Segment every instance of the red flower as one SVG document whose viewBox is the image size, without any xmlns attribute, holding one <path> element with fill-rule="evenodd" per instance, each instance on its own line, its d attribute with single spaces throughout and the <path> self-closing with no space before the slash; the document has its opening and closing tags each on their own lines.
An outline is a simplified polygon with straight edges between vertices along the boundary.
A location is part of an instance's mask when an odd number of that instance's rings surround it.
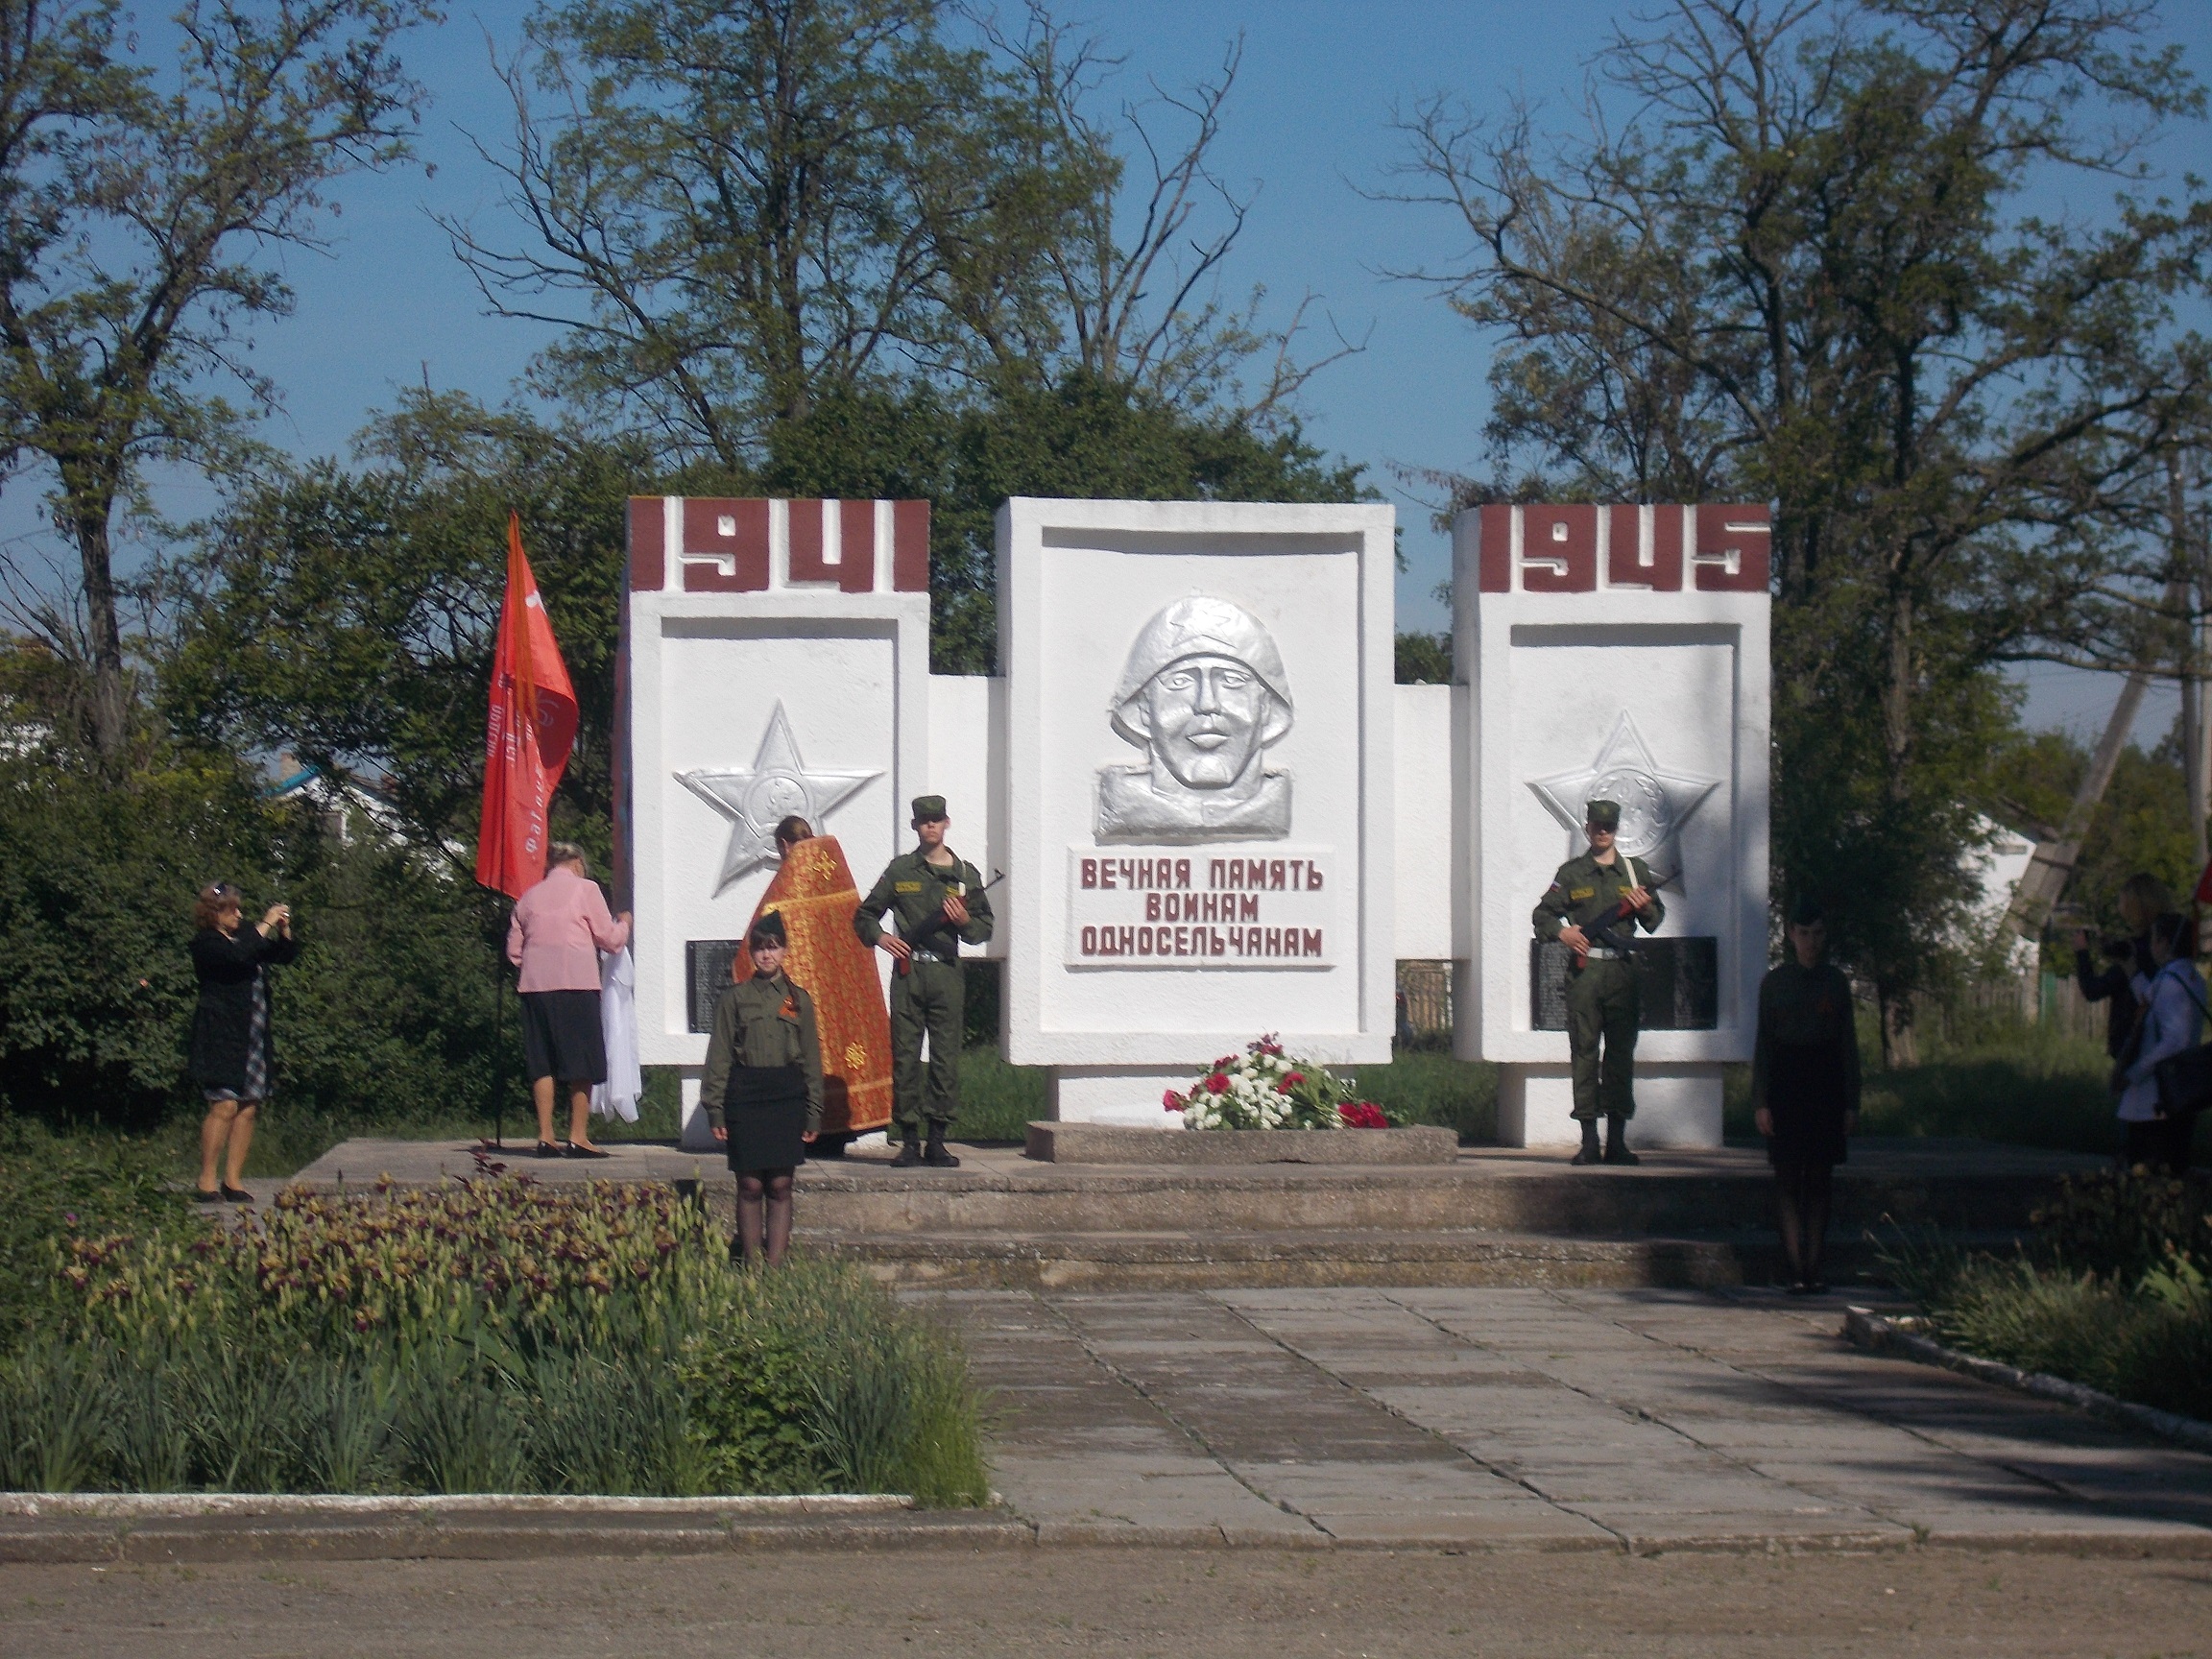
<svg viewBox="0 0 2212 1659">
<path fill-rule="evenodd" d="M 1171 1112 L 1183 1110 L 1185 1102 L 1183 1098 L 1176 1091 L 1168 1090 L 1163 1094 L 1163 1106 L 1165 1110 Z"/>
<path fill-rule="evenodd" d="M 1388 1119 L 1380 1108 L 1372 1103 L 1363 1101 L 1342 1104 L 1338 1109 L 1340 1118 L 1348 1127 L 1385 1129 L 1389 1127 Z"/>
<path fill-rule="evenodd" d="M 1222 1072 L 1216 1071 L 1207 1077 L 1205 1085 L 1210 1093 L 1217 1095 L 1225 1092 L 1229 1086 L 1229 1079 Z"/>
</svg>

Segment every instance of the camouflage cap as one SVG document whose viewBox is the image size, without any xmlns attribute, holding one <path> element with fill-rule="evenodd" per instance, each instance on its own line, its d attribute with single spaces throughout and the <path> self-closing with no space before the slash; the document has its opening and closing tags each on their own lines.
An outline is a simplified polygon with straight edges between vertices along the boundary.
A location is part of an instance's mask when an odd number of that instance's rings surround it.
<svg viewBox="0 0 2212 1659">
<path fill-rule="evenodd" d="M 941 795 L 924 795 L 912 799 L 912 821 L 917 824 L 948 819 L 949 815 L 945 797 Z"/>
<path fill-rule="evenodd" d="M 1585 823 L 1588 827 L 1610 831 L 1618 831 L 1621 818 L 1621 807 L 1618 803 L 1608 800 L 1593 800 L 1586 803 Z"/>
</svg>

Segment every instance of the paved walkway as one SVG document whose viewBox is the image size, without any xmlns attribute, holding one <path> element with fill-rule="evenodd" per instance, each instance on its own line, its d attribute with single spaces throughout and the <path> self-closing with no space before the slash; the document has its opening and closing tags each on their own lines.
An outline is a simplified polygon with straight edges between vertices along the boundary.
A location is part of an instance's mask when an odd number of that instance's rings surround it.
<svg viewBox="0 0 2212 1659">
<path fill-rule="evenodd" d="M 996 1480 L 1013 1507 L 1051 1541 L 1241 1542 L 1636 1551 L 1942 1544 L 2212 1554 L 2212 1460 L 1972 1380 L 1848 1349 L 1837 1335 L 1841 1310 L 1754 1292 L 1340 1288 L 1085 1295 L 949 1292 L 940 1302 L 967 1330 L 976 1373 L 997 1394 Z"/>
</svg>

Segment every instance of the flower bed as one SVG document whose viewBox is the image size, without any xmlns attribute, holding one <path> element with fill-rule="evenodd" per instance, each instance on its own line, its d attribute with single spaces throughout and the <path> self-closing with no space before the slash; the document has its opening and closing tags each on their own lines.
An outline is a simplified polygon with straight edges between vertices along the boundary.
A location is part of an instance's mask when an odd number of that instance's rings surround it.
<svg viewBox="0 0 2212 1659">
<path fill-rule="evenodd" d="M 302 1492 L 559 1492 L 682 1495 L 904 1490 L 932 1503 L 980 1503 L 985 1496 L 975 1403 L 961 1355 L 946 1335 L 851 1267 L 794 1260 L 773 1274 L 736 1271 L 704 1213 L 661 1187 L 601 1183 L 555 1189 L 513 1176 L 422 1189 L 285 1196 L 230 1228 L 199 1218 L 137 1233 L 59 1238 L 50 1305 L 0 1366 L 0 1483 L 12 1489 Z"/>
<path fill-rule="evenodd" d="M 1320 1065 L 1289 1057 L 1273 1035 L 1251 1042 L 1242 1056 L 1222 1056 L 1186 1092 L 1166 1091 L 1162 1102 L 1166 1111 L 1182 1114 L 1184 1128 L 1207 1130 L 1325 1130 L 1393 1127 L 1389 1114 L 1372 1102 L 1357 1099 L 1352 1087 Z"/>
</svg>

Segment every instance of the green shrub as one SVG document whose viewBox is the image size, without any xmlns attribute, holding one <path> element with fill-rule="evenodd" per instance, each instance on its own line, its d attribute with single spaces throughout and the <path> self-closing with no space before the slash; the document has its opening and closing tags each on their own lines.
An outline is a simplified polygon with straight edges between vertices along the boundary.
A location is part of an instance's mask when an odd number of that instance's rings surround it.
<svg viewBox="0 0 2212 1659">
<path fill-rule="evenodd" d="M 108 1134 L 54 1135 L 36 1123 L 0 1116 L 0 1352 L 25 1336 L 48 1302 L 55 1264 L 54 1238 L 68 1234 L 124 1233 L 173 1225 L 185 1218 L 186 1204 L 166 1179 L 158 1151 L 145 1143 Z"/>
<path fill-rule="evenodd" d="M 932 1503 L 979 1503 L 986 1495 L 975 1393 L 951 1336 L 848 1265 L 798 1260 L 757 1276 L 733 1267 L 706 1214 L 664 1189 L 606 1183 L 555 1190 L 515 1177 L 416 1190 L 282 1196 L 273 1207 L 227 1226 L 194 1215 L 132 1232 L 58 1238 L 32 1335 L 0 1363 L 0 1483 L 18 1489 L 663 1493 L 907 1491 Z"/>
<path fill-rule="evenodd" d="M 2067 1180 L 2056 1197 L 2035 1214 L 2038 1234 L 2031 1249 L 2010 1260 L 1904 1238 L 1887 1256 L 1892 1277 L 1919 1304 L 1939 1339 L 1967 1353 L 2071 1380 L 2139 1403 L 2200 1417 L 2212 1417 L 2212 1287 L 2205 1271 L 2212 1253 L 2212 1184 L 2116 1171 Z"/>
</svg>

